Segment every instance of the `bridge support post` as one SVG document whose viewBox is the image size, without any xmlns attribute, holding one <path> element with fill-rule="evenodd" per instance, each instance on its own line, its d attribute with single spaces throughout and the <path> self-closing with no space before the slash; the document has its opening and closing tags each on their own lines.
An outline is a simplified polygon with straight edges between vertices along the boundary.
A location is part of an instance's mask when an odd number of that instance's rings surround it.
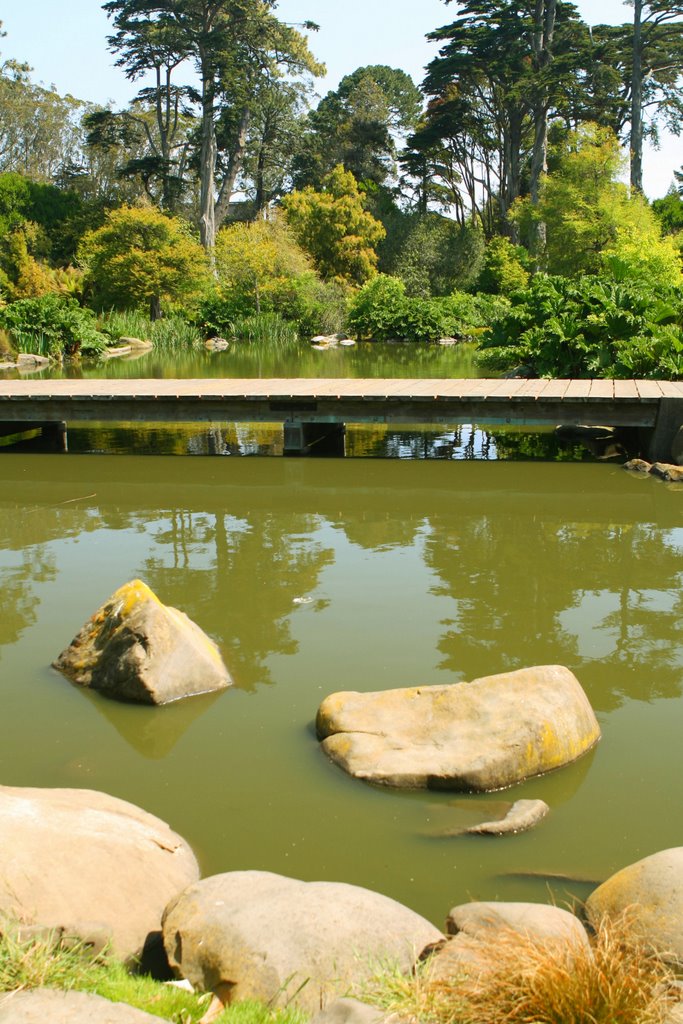
<svg viewBox="0 0 683 1024">
<path fill-rule="evenodd" d="M 284 424 L 284 438 L 283 455 L 298 457 L 312 455 L 320 457 L 345 457 L 345 443 L 346 427 L 344 423 L 337 423 L 305 422 L 298 420 L 287 420 Z"/>
<path fill-rule="evenodd" d="M 674 457 L 674 444 L 677 440 L 679 433 L 683 432 L 683 399 L 675 398 L 661 398 L 659 405 L 659 409 L 655 426 L 650 436 L 647 455 L 650 461 L 670 463 Z"/>
</svg>

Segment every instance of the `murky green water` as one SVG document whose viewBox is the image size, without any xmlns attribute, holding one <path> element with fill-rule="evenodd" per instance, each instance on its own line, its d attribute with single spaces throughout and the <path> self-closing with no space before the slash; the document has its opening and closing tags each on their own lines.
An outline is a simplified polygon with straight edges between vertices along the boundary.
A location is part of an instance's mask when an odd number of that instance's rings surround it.
<svg viewBox="0 0 683 1024">
<path fill-rule="evenodd" d="M 449 907 L 466 898 L 547 899 L 547 873 L 597 879 L 657 849 L 680 844 L 683 708 L 682 602 L 683 492 L 607 465 L 459 461 L 227 459 L 127 456 L 15 454 L 0 452 L 0 681 L 2 708 L 1 781 L 13 785 L 93 787 L 130 800 L 163 817 L 193 844 L 205 873 L 256 867 L 304 878 L 334 879 L 365 885 L 395 897 L 441 923 Z M 604 737 L 594 752 L 574 765 L 501 794 L 468 797 L 431 793 L 395 793 L 356 782 L 327 762 L 311 727 L 320 700 L 329 692 L 450 682 L 542 662 L 566 664 L 579 676 L 599 716 Z M 184 610 L 217 640 L 238 685 L 227 693 L 158 709 L 120 705 L 78 690 L 50 668 L 50 662 L 97 606 L 122 582 L 137 575 L 146 580 L 163 600 Z M 539 796 L 551 804 L 551 816 L 532 833 L 507 837 L 438 838 L 437 831 L 491 817 L 502 800 Z M 555 881 L 555 898 L 586 894 L 586 884 Z"/>
</svg>

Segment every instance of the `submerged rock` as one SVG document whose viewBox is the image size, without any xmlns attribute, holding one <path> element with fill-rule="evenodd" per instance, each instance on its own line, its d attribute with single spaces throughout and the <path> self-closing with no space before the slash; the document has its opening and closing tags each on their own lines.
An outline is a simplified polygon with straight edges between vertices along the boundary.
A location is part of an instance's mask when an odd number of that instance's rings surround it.
<svg viewBox="0 0 683 1024">
<path fill-rule="evenodd" d="M 384 895 L 345 883 L 305 882 L 266 872 L 236 871 L 207 878 L 190 887 L 169 905 L 164 915 L 163 930 L 164 942 L 171 966 L 198 989 L 216 991 L 224 1002 L 255 998 L 274 1006 L 295 1005 L 311 1014 L 371 976 L 379 962 L 385 959 L 408 972 L 423 949 L 443 937 L 426 919 Z"/>
<path fill-rule="evenodd" d="M 533 800 L 519 800 L 515 802 L 504 817 L 498 820 L 489 821 L 462 829 L 465 834 L 479 834 L 500 835 L 516 833 L 529 830 L 537 825 L 549 812 L 549 805 L 542 800 L 537 799 Z"/>
<path fill-rule="evenodd" d="M 317 732 L 324 751 L 347 772 L 366 781 L 404 788 L 425 788 L 484 791 L 500 789 L 574 761 L 588 751 L 600 738 L 600 728 L 586 696 L 574 674 L 562 666 L 541 666 L 450 685 L 409 688 L 370 693 L 339 692 L 324 699 L 317 714 Z"/>
<path fill-rule="evenodd" d="M 98 947 L 109 941 L 114 954 L 122 959 L 139 957 L 150 942 L 159 941 L 162 913 L 169 900 L 199 878 L 198 865 L 188 844 L 164 822 L 133 805 L 103 793 L 86 790 L 0 787 L 0 915 L 27 926 L 51 929 Z"/>
<path fill-rule="evenodd" d="M 134 580 L 119 588 L 85 624 L 71 643 L 56 659 L 54 666 L 77 684 L 91 688 L 113 699 L 151 704 L 161 704 L 187 696 L 226 688 L 232 682 L 217 647 L 195 623 L 177 609 L 163 605 L 146 584 L 139 580 Z"/>
<path fill-rule="evenodd" d="M 629 924 L 642 939 L 679 967 L 683 967 L 683 846 L 658 852 L 624 868 L 609 878 L 590 895 L 586 903 L 586 911 L 590 922 L 595 925 L 603 915 L 614 918 L 626 912 Z"/>
</svg>

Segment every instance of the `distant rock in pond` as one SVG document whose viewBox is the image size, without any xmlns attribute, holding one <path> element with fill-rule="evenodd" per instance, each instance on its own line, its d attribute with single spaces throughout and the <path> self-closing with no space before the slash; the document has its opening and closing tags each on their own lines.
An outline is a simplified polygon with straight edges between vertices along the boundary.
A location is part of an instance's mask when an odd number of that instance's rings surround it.
<svg viewBox="0 0 683 1024">
<path fill-rule="evenodd" d="M 125 336 L 118 339 L 118 345 L 130 347 L 131 349 L 142 350 L 148 350 L 154 348 L 154 343 L 149 339 L 143 339 L 133 336 Z"/>
<path fill-rule="evenodd" d="M 205 348 L 210 351 L 224 351 L 228 349 L 230 344 L 227 339 L 220 337 L 213 337 L 205 341 Z"/>
<path fill-rule="evenodd" d="M 549 806 L 542 800 L 537 799 L 533 800 L 519 800 L 512 804 L 505 816 L 497 820 L 488 821 L 468 827 L 442 832 L 443 836 L 468 834 L 479 835 L 499 835 L 512 834 L 529 830 L 537 825 L 549 812 Z"/>
<path fill-rule="evenodd" d="M 651 463 L 639 458 L 635 458 L 624 463 L 623 468 L 624 469 L 631 472 L 645 475 L 649 474 L 651 469 Z"/>
<path fill-rule="evenodd" d="M 133 580 L 120 587 L 85 624 L 71 643 L 52 664 L 74 682 L 93 689 L 112 699 L 150 704 L 162 704 L 192 695 L 227 688 L 232 681 L 214 642 L 182 612 L 163 604 L 142 580 Z"/>
<path fill-rule="evenodd" d="M 598 742 L 601 730 L 586 696 L 574 674 L 562 666 L 539 666 L 451 685 L 417 687 L 370 693 L 338 692 L 324 699 L 317 714 L 317 733 L 325 753 L 351 775 L 367 781 L 395 787 L 487 791 L 500 789 L 575 761 Z"/>
<path fill-rule="evenodd" d="M 666 482 L 679 483 L 683 483 L 683 467 L 671 464 L 660 463 L 658 462 L 651 465 L 650 474 Z"/>
</svg>

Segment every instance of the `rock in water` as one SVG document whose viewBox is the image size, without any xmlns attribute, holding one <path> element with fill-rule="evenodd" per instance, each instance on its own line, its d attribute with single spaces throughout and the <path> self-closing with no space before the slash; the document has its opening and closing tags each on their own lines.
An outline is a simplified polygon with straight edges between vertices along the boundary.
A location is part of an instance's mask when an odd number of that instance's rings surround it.
<svg viewBox="0 0 683 1024">
<path fill-rule="evenodd" d="M 136 579 L 120 587 L 85 624 L 71 643 L 54 662 L 54 666 L 77 684 L 92 688 L 113 699 L 151 704 L 162 704 L 191 695 L 227 688 L 232 681 L 216 646 L 197 625 L 179 610 L 162 604 L 146 584 Z"/>
<path fill-rule="evenodd" d="M 562 666 L 540 666 L 450 685 L 409 688 L 370 693 L 339 692 L 323 700 L 317 715 L 317 734 L 327 755 L 352 775 L 370 782 L 405 788 L 425 788 L 479 791 L 498 790 L 577 760 L 600 739 L 600 728 L 586 696 L 575 676 Z"/>
<path fill-rule="evenodd" d="M 225 1003 L 255 998 L 273 1006 L 296 1006 L 311 1014 L 372 975 L 383 959 L 408 972 L 425 946 L 442 939 L 441 933 L 424 918 L 386 896 L 346 883 L 305 882 L 266 872 L 238 871 L 209 877 L 188 888 L 165 910 L 163 926 L 164 942 L 171 966 L 197 989 L 216 991 Z"/>
<path fill-rule="evenodd" d="M 549 805 L 540 799 L 532 800 L 519 800 L 515 802 L 505 816 L 499 820 L 487 821 L 461 830 L 468 834 L 497 835 L 512 834 L 529 830 L 537 825 L 549 812 Z"/>
<path fill-rule="evenodd" d="M 150 941 L 159 940 L 162 914 L 168 901 L 200 877 L 196 860 L 188 844 L 161 820 L 127 802 L 102 793 L 86 790 L 0 787 L 0 914 L 26 925 L 52 929 L 88 942 L 110 941 L 113 953 L 122 959 L 139 957 Z"/>
<path fill-rule="evenodd" d="M 586 911 L 590 922 L 595 925 L 603 915 L 616 919 L 626 911 L 628 922 L 638 936 L 668 959 L 672 960 L 679 968 L 683 967 L 683 846 L 660 851 L 624 868 L 609 878 L 591 894 L 586 902 Z"/>
</svg>

